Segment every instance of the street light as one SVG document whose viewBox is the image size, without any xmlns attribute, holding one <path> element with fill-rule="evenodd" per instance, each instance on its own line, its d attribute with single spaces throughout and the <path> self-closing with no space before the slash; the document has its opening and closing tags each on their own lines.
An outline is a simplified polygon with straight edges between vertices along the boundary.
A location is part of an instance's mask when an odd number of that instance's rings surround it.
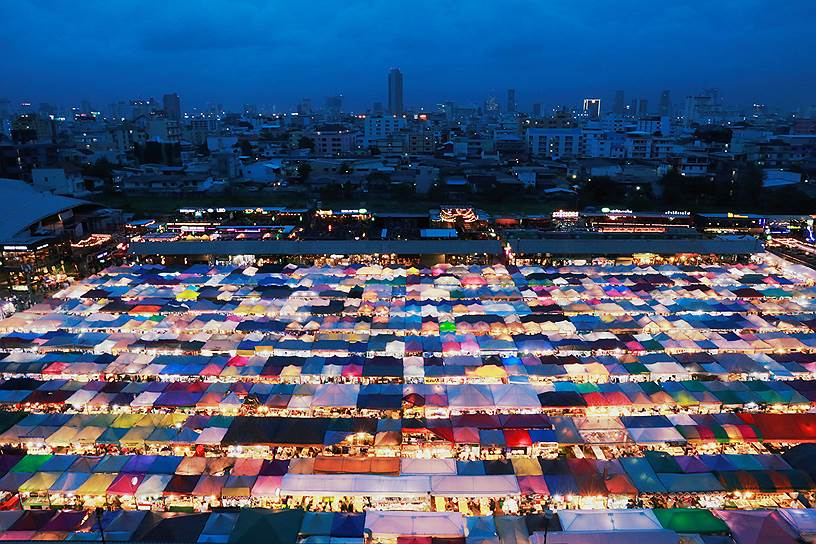
<svg viewBox="0 0 816 544">
<path fill-rule="evenodd" d="M 95 510 L 97 521 L 100 533 L 100 536 L 102 544 L 107 544 L 106 542 L 103 525 L 102 521 L 104 510 L 102 507 L 97 507 Z M 546 541 L 546 534 L 545 536 L 545 543 Z"/>
<path fill-rule="evenodd" d="M 544 511 L 545 521 L 543 544 L 547 544 L 548 533 L 551 521 L 554 515 L 553 511 L 546 507 Z"/>
</svg>

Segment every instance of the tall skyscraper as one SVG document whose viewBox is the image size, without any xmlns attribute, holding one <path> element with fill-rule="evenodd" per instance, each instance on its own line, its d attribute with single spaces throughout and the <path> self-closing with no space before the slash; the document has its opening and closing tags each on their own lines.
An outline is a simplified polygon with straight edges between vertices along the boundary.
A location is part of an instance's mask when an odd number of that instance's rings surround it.
<svg viewBox="0 0 816 544">
<path fill-rule="evenodd" d="M 330 96 L 326 98 L 325 107 L 325 112 L 327 117 L 332 120 L 338 120 L 342 111 L 343 103 L 343 95 L 337 95 L 335 96 Z"/>
<path fill-rule="evenodd" d="M 395 115 L 402 115 L 404 112 L 403 97 L 403 76 L 398 68 L 393 68 L 389 71 L 388 80 L 388 113 Z"/>
<path fill-rule="evenodd" d="M 515 113 L 517 110 L 516 93 L 515 89 L 510 88 L 507 92 L 507 100 L 506 109 L 507 113 Z"/>
<path fill-rule="evenodd" d="M 300 115 L 310 115 L 313 113 L 311 99 L 309 98 L 303 98 L 297 107 L 297 113 Z"/>
<path fill-rule="evenodd" d="M 583 102 L 583 113 L 591 119 L 599 119 L 601 112 L 601 98 L 586 98 Z"/>
<path fill-rule="evenodd" d="M 642 98 L 639 100 L 638 109 L 638 115 L 644 115 L 648 114 L 648 103 L 647 99 Z"/>
<path fill-rule="evenodd" d="M 540 103 L 533 103 L 532 108 L 532 113 L 533 117 L 541 117 L 542 111 L 542 104 Z"/>
<path fill-rule="evenodd" d="M 489 115 L 496 115 L 499 111 L 499 106 L 497 101 L 494 96 L 490 96 L 485 100 L 484 107 L 484 112 Z"/>
<path fill-rule="evenodd" d="M 670 91 L 668 90 L 663 90 L 661 94 L 659 108 L 659 114 L 662 116 L 666 116 L 671 115 L 671 108 L 672 110 Z"/>
<path fill-rule="evenodd" d="M 169 119 L 180 120 L 181 116 L 180 99 L 179 95 L 176 93 L 171 93 L 163 95 L 163 109 Z"/>
<path fill-rule="evenodd" d="M 626 109 L 625 107 L 624 90 L 617 90 L 615 94 L 615 98 L 613 108 L 613 113 L 616 115 L 624 115 Z"/>
</svg>

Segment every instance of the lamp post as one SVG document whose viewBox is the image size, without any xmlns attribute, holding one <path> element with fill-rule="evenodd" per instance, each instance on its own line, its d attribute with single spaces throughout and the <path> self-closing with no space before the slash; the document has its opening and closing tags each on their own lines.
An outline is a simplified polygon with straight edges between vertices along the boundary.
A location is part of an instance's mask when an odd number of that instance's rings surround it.
<svg viewBox="0 0 816 544">
<path fill-rule="evenodd" d="M 103 517 L 104 510 L 102 507 L 98 507 L 95 509 L 95 513 L 97 520 L 102 544 L 107 544 L 106 542 L 103 525 L 102 521 Z M 545 539 L 546 542 L 546 536 Z"/>
<path fill-rule="evenodd" d="M 547 544 L 548 535 L 550 524 L 554 514 L 552 510 L 547 507 L 544 511 L 545 521 L 544 533 L 543 544 Z"/>
</svg>

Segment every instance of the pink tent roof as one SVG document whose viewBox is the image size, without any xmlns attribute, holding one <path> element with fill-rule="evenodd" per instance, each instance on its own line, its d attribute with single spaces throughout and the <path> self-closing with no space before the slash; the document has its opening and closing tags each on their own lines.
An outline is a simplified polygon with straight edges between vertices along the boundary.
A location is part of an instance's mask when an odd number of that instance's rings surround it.
<svg viewBox="0 0 816 544">
<path fill-rule="evenodd" d="M 107 490 L 107 494 L 112 495 L 134 495 L 145 476 L 145 474 L 123 473 L 118 475 L 108 488 Z"/>
<path fill-rule="evenodd" d="M 718 510 L 713 512 L 728 525 L 737 544 L 761 544 L 765 543 L 784 544 L 794 544 L 798 542 L 798 535 L 777 510 L 752 510 L 748 511 L 738 510 Z"/>
</svg>

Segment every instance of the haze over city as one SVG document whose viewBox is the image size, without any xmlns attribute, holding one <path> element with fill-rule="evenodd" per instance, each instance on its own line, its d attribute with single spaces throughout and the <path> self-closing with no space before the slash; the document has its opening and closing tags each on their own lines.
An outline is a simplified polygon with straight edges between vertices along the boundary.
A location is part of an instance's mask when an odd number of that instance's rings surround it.
<svg viewBox="0 0 816 544">
<path fill-rule="evenodd" d="M 811 105 L 816 73 L 810 45 L 816 4 L 807 0 L 779 2 L 744 0 L 656 3 L 651 1 L 441 2 L 316 1 L 305 4 L 257 1 L 190 1 L 127 3 L 96 1 L 73 3 L 23 0 L 9 3 L 3 8 L 4 30 L 0 38 L 5 76 L 0 94 L 16 101 L 48 102 L 66 106 L 85 100 L 102 105 L 124 98 L 156 96 L 172 89 L 184 96 L 188 107 L 219 103 L 235 108 L 247 103 L 263 105 L 267 111 L 290 111 L 304 96 L 317 100 L 342 93 L 350 110 L 364 111 L 383 98 L 381 73 L 396 65 L 405 73 L 406 107 L 428 109 L 445 100 L 480 103 L 490 95 L 501 97 L 506 87 L 516 88 L 522 108 L 536 101 L 549 105 L 573 104 L 586 95 L 610 100 L 616 89 L 624 89 L 655 102 L 662 88 L 681 96 L 714 86 L 733 104 L 746 105 L 759 101 L 776 108 L 795 109 Z"/>
</svg>

